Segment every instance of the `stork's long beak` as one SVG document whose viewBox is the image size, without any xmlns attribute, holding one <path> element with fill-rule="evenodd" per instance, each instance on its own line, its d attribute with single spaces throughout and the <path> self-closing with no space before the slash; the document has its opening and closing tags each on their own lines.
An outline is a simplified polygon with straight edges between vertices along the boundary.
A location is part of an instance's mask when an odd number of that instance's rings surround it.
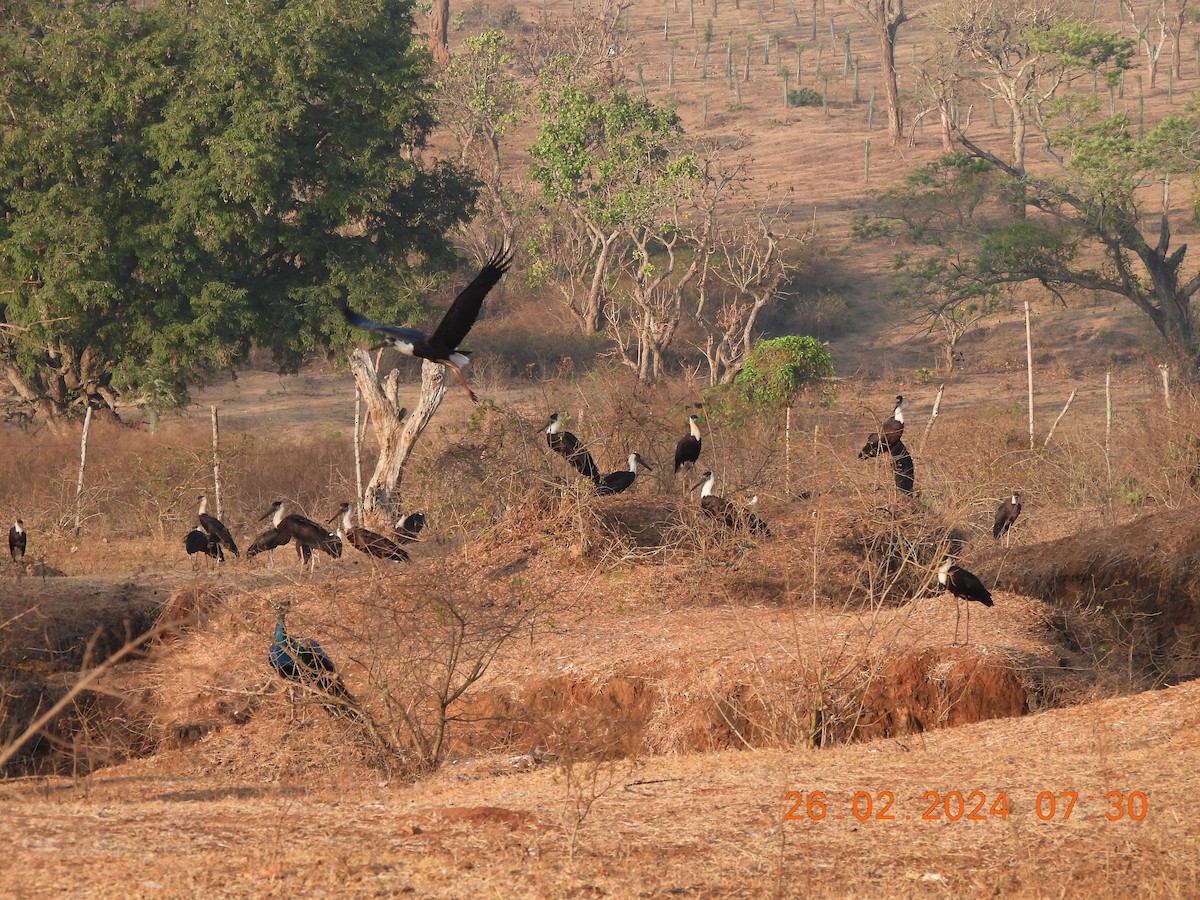
<svg viewBox="0 0 1200 900">
<path fill-rule="evenodd" d="M 271 507 L 264 513 L 259 517 L 257 521 L 263 521 L 272 518 L 276 510 L 276 507 Z"/>
<path fill-rule="evenodd" d="M 369 348 L 369 352 L 376 352 L 387 348 L 391 345 L 386 341 L 385 342 L 375 345 Z"/>
<path fill-rule="evenodd" d="M 703 479 L 687 489 L 689 493 L 694 491 L 699 488 L 704 484 L 707 479 Z"/>
<path fill-rule="evenodd" d="M 638 461 L 639 465 L 643 467 L 649 471 L 653 471 L 654 467 L 650 464 L 644 460 L 639 457 Z"/>
</svg>

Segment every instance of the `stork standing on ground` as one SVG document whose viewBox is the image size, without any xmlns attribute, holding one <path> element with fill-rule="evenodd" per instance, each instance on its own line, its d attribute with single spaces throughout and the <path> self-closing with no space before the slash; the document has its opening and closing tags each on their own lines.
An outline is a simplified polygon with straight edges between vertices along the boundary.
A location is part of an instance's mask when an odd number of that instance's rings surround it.
<svg viewBox="0 0 1200 900">
<path fill-rule="evenodd" d="M 1003 536 L 1006 540 L 1006 546 L 1011 547 L 1011 535 L 1010 530 L 1015 523 L 1021 512 L 1022 506 L 1019 492 L 1014 491 L 1008 499 L 1001 503 L 997 510 L 994 522 L 993 533 L 994 540 L 998 540 Z"/>
<path fill-rule="evenodd" d="M 702 437 L 698 426 L 699 416 L 693 413 L 688 420 L 689 433 L 678 441 L 675 452 L 675 474 L 679 473 L 680 468 L 686 466 L 689 472 L 693 469 L 701 451 L 702 445 Z"/>
<path fill-rule="evenodd" d="M 276 499 L 259 521 L 270 519 L 272 526 L 257 537 L 247 551 L 248 558 L 262 552 L 269 551 L 295 540 L 297 545 L 297 553 L 302 564 L 309 564 L 310 570 L 315 567 L 314 551 L 322 551 L 333 557 L 340 557 L 342 552 L 341 540 L 317 523 L 298 513 L 287 514 L 285 501 Z"/>
<path fill-rule="evenodd" d="M 761 534 L 767 537 L 771 537 L 771 532 L 766 522 L 747 510 L 722 497 L 716 496 L 712 493 L 716 479 L 713 472 L 707 471 L 701 476 L 702 480 L 690 489 L 701 488 L 701 510 L 709 517 L 721 522 L 731 529 L 745 528 L 753 534 Z"/>
<path fill-rule="evenodd" d="M 27 545 L 27 533 L 22 519 L 18 518 L 10 528 L 8 536 L 8 544 L 11 558 L 15 562 L 20 562 L 26 553 Z"/>
<path fill-rule="evenodd" d="M 573 433 L 563 430 L 563 418 L 560 412 L 553 412 L 545 431 L 547 443 L 551 450 L 564 458 L 583 476 L 593 481 L 598 481 L 601 477 L 598 467 L 590 453 Z"/>
<path fill-rule="evenodd" d="M 596 491 L 600 496 L 617 494 L 626 490 L 634 483 L 640 466 L 651 472 L 654 468 L 638 455 L 635 451 L 628 456 L 628 469 L 617 471 L 596 479 Z"/>
<path fill-rule="evenodd" d="M 198 519 L 200 528 L 220 546 L 230 551 L 236 556 L 240 556 L 238 548 L 228 529 L 218 518 L 207 513 L 207 497 L 203 494 L 198 497 L 199 504 Z M 218 556 L 223 561 L 223 553 Z"/>
<path fill-rule="evenodd" d="M 428 335 L 417 329 L 375 322 L 343 306 L 343 314 L 347 322 L 354 327 L 381 332 L 388 336 L 382 346 L 389 345 L 406 355 L 451 367 L 471 401 L 477 403 L 478 399 L 468 384 L 464 370 L 470 364 L 470 352 L 459 348 L 477 319 L 484 298 L 509 268 L 512 258 L 508 247 L 502 247 L 495 252 L 472 282 L 459 293 L 432 334 Z"/>
<path fill-rule="evenodd" d="M 219 542 L 197 525 L 185 535 L 184 542 L 185 549 L 192 561 L 193 570 L 198 569 L 196 555 L 202 553 L 211 558 L 223 561 L 224 556 Z"/>
<path fill-rule="evenodd" d="M 897 440 L 890 448 L 892 459 L 894 482 L 898 490 L 911 496 L 915 490 L 915 470 L 912 457 L 908 449 L 902 441 Z"/>
<path fill-rule="evenodd" d="M 860 460 L 874 457 L 885 450 L 892 452 L 893 447 L 901 441 L 904 431 L 905 420 L 904 415 L 904 399 L 902 395 L 897 395 L 892 415 L 881 423 L 879 431 L 870 435 L 859 454 Z"/>
<path fill-rule="evenodd" d="M 353 524 L 353 510 L 351 502 L 343 502 L 330 521 L 340 520 L 337 533 L 343 542 L 348 543 L 360 551 L 373 557 L 398 561 L 408 561 L 409 557 L 406 551 L 389 538 L 381 534 Z"/>
<path fill-rule="evenodd" d="M 990 593 L 978 578 L 971 572 L 953 563 L 952 557 L 947 557 L 937 572 L 938 582 L 956 598 L 956 617 L 955 640 L 957 642 L 961 611 L 958 603 L 959 599 L 967 601 L 967 617 L 965 642 L 969 641 L 970 602 L 977 602 L 991 608 L 994 604 Z"/>
<path fill-rule="evenodd" d="M 397 520 L 393 527 L 393 539 L 405 542 L 415 542 L 419 540 L 418 534 L 424 529 L 427 521 L 424 513 L 416 512 L 407 515 Z"/>
</svg>

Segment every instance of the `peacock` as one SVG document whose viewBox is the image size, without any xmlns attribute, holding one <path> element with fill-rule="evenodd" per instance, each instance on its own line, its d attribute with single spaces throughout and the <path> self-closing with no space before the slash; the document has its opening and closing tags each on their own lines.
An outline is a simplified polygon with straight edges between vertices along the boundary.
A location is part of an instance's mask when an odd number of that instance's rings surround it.
<svg viewBox="0 0 1200 900">
<path fill-rule="evenodd" d="M 269 663 L 276 672 L 284 678 L 304 685 L 314 690 L 334 698 L 342 702 L 322 702 L 323 707 L 333 715 L 341 715 L 353 711 L 353 707 L 345 705 L 354 701 L 344 684 L 332 660 L 315 639 L 290 637 L 287 633 L 285 620 L 290 604 L 279 604 L 276 624 L 269 651 Z"/>
</svg>

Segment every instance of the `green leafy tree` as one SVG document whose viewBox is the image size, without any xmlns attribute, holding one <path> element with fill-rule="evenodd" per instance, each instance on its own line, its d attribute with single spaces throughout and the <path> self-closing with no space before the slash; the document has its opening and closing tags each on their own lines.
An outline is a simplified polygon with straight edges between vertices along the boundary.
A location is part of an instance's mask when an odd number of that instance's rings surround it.
<svg viewBox="0 0 1200 900">
<path fill-rule="evenodd" d="M 451 130 L 458 144 L 460 161 L 476 173 L 482 185 L 480 204 L 484 218 L 502 220 L 506 234 L 514 230 L 513 202 L 505 185 L 502 140 L 506 133 L 521 117 L 526 90 L 513 73 L 514 57 L 511 42 L 502 31 L 490 30 L 476 36 L 466 38 L 462 49 L 439 74 L 437 81 L 437 104 L 441 123 Z"/>
<path fill-rule="evenodd" d="M 7 282 L 0 312 L 0 358 L 15 390 L 47 416 L 60 416 L 80 401 L 111 409 L 119 394 L 164 405 L 185 400 L 185 382 L 239 362 L 255 343 L 270 349 L 283 370 L 294 370 L 307 354 L 343 333 L 336 305 L 343 300 L 395 319 L 418 310 L 404 299 L 409 275 L 443 268 L 452 257 L 445 233 L 467 217 L 473 200 L 472 182 L 455 165 L 423 163 L 419 153 L 433 124 L 426 52 L 413 44 L 412 4 L 406 0 L 301 0 L 292 3 L 167 0 L 140 10 L 117 5 L 35 3 L 14 9 L 0 40 L 0 94 L 6 102 L 0 133 L 0 270 Z"/>
<path fill-rule="evenodd" d="M 533 180 L 541 189 L 546 204 L 563 215 L 547 217 L 531 245 L 533 274 L 557 286 L 585 333 L 595 333 L 603 326 L 609 278 L 622 259 L 627 241 L 647 239 L 644 228 L 656 228 L 661 235 L 673 202 L 697 176 L 694 158 L 681 146 L 682 130 L 677 113 L 621 88 L 608 94 L 571 84 L 560 90 L 543 89 L 536 98 L 542 118 L 536 140 L 530 148 Z"/>
<path fill-rule="evenodd" d="M 734 382 L 751 402 L 770 407 L 791 403 L 797 393 L 806 386 L 821 379 L 832 377 L 834 370 L 832 360 L 827 348 L 812 336 L 788 335 L 758 342 L 750 353 Z"/>
</svg>

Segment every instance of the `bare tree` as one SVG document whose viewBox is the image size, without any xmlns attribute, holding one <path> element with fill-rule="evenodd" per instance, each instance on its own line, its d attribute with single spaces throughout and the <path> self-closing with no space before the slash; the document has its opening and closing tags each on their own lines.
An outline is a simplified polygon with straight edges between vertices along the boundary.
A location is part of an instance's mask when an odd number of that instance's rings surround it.
<svg viewBox="0 0 1200 900">
<path fill-rule="evenodd" d="M 611 330 L 622 362 L 637 372 L 639 381 L 647 384 L 655 382 L 662 373 L 664 352 L 671 346 L 683 316 L 683 303 L 686 290 L 701 272 L 703 255 L 681 230 L 644 225 L 629 231 L 628 236 L 635 249 L 626 260 L 627 278 L 623 281 L 622 302 L 615 302 L 606 308 Z"/>
<path fill-rule="evenodd" d="M 708 364 L 710 385 L 731 382 L 742 369 L 753 342 L 758 318 L 767 306 L 781 297 L 780 287 L 795 269 L 794 255 L 802 244 L 814 235 L 810 228 L 799 231 L 791 225 L 792 218 L 782 204 L 770 207 L 756 206 L 744 210 L 730 222 L 715 229 L 712 240 L 711 280 L 707 278 L 697 314 L 708 333 L 703 350 Z"/>
<path fill-rule="evenodd" d="M 870 24 L 879 42 L 882 73 L 888 110 L 888 130 L 890 143 L 894 146 L 899 146 L 903 139 L 903 120 L 895 59 L 895 45 L 900 25 L 909 20 L 904 7 L 904 0 L 844 0 L 856 13 Z"/>
<path fill-rule="evenodd" d="M 1120 6 L 1128 21 L 1145 56 L 1149 86 L 1155 86 L 1162 52 L 1167 43 L 1172 44 L 1174 55 L 1174 65 L 1178 68 L 1180 52 L 1179 42 L 1189 0 L 1174 0 L 1174 4 L 1166 0 L 1154 0 L 1138 11 L 1133 0 L 1120 0 Z M 1177 68 L 1176 75 L 1181 74 Z"/>
<path fill-rule="evenodd" d="M 350 366 L 368 409 L 368 417 L 380 449 L 378 460 L 363 499 L 364 518 L 373 525 L 390 524 L 398 514 L 398 489 L 402 481 L 404 467 L 416 442 L 438 408 L 446 392 L 445 367 L 428 361 L 422 362 L 422 389 L 416 408 L 410 416 L 400 402 L 400 372 L 394 368 L 381 384 L 374 364 L 366 351 L 357 348 L 350 354 Z"/>
<path fill-rule="evenodd" d="M 934 51 L 917 65 L 916 69 L 918 82 L 922 91 L 930 100 L 939 117 L 939 130 L 943 152 L 951 152 L 954 148 L 954 133 L 957 129 L 956 110 L 963 69 L 962 60 L 956 55 L 952 46 L 936 42 Z M 914 122 L 908 145 L 915 146 L 916 126 L 919 118 L 924 115 L 924 110 Z"/>
<path fill-rule="evenodd" d="M 551 17 L 543 4 L 541 19 L 516 50 L 519 63 L 528 75 L 535 78 L 551 78 L 568 82 L 597 80 L 612 87 L 625 80 L 624 61 L 628 51 L 619 35 L 621 17 L 632 4 L 632 0 L 602 0 L 596 5 L 577 5 L 572 15 L 562 18 Z"/>
<path fill-rule="evenodd" d="M 974 61 L 983 68 L 978 80 L 984 90 L 1008 107 L 1012 129 L 1010 165 L 1019 172 L 1025 171 L 1026 141 L 1029 107 L 1053 97 L 1064 79 L 1066 70 L 1054 55 L 1046 53 L 1030 40 L 1034 34 L 1047 31 L 1067 15 L 1061 0 L 957 0 L 942 7 L 934 25 L 950 40 L 954 54 Z"/>
</svg>

